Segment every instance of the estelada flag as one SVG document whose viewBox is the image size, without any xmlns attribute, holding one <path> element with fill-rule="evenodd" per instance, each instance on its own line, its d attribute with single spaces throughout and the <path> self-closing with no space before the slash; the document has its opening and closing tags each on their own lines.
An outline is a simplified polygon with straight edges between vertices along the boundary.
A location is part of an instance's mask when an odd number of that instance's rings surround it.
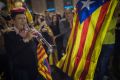
<svg viewBox="0 0 120 80">
<path fill-rule="evenodd" d="M 95 70 L 97 62 L 101 49 L 104 38 L 110 23 L 111 19 L 113 15 L 113 13 L 118 2 L 117 0 L 79 0 L 77 4 L 76 5 L 76 12 L 74 16 L 73 23 L 72 31 L 68 42 L 66 50 L 66 54 L 63 57 L 58 63 L 57 66 L 70 76 L 75 80 L 93 80 Z"/>
<path fill-rule="evenodd" d="M 52 80 L 51 72 L 49 63 L 48 62 L 47 57 L 48 57 L 46 52 L 45 51 L 45 50 L 41 43 L 39 43 L 37 48 L 37 52 L 38 64 L 38 70 L 41 75 L 47 80 Z"/>
</svg>

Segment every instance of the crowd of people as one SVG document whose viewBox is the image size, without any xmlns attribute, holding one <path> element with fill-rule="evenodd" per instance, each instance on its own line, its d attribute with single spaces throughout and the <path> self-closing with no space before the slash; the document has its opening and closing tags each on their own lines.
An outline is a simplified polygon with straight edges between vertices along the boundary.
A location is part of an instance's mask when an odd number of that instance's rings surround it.
<svg viewBox="0 0 120 80">
<path fill-rule="evenodd" d="M 1 2 L 0 13 L 0 41 L 0 63 L 1 69 L 0 77 L 4 77 L 4 75 L 7 80 L 44 80 L 44 79 L 38 72 L 38 68 L 37 49 L 37 45 L 41 42 L 45 50 L 48 55 L 48 59 L 51 52 L 50 48 L 51 46 L 53 47 L 53 51 L 52 54 L 56 53 L 58 55 L 56 56 L 59 61 L 65 52 L 65 50 L 69 36 L 70 35 L 72 18 L 73 14 L 71 10 L 65 10 L 64 14 L 62 15 L 58 13 L 46 11 L 43 12 L 45 13 L 31 13 L 32 17 L 33 17 L 33 21 L 29 22 L 28 19 L 28 18 L 25 13 L 26 12 L 26 8 L 24 8 L 24 6 L 18 8 L 14 8 L 9 11 L 8 11 L 4 9 L 5 5 Z M 58 74 L 52 73 L 53 77 L 54 78 L 58 78 L 55 76 L 58 76 L 60 80 L 60 78 L 59 76 L 63 73 Z M 42 39 L 38 40 L 37 35 L 37 33 L 39 33 L 42 35 Z M 53 68 L 55 71 L 56 67 L 55 66 L 51 66 L 51 67 L 53 73 Z M 54 65 L 56 64 L 51 64 Z"/>
<path fill-rule="evenodd" d="M 45 11 L 42 13 L 31 13 L 33 18 L 33 22 L 29 22 L 28 19 L 25 14 L 26 8 L 22 7 L 18 8 L 13 8 L 12 10 L 8 11 L 4 10 L 5 5 L 1 1 L 0 4 L 0 68 L 0 80 L 46 80 L 42 76 L 42 75 L 38 73 L 38 68 L 37 49 L 37 45 L 41 42 L 48 56 L 48 58 L 51 53 L 50 48 L 50 46 L 55 47 L 52 49 L 57 49 L 52 52 L 53 54 L 57 52 L 57 56 L 58 60 L 60 60 L 64 54 L 66 49 L 67 44 L 72 27 L 72 21 L 74 13 L 71 9 L 66 9 L 63 14 L 61 13 Z M 119 80 L 120 74 L 119 76 L 120 70 L 120 56 L 119 52 L 120 44 L 120 24 L 119 20 L 120 14 L 116 9 L 117 15 L 116 17 L 116 13 L 113 14 L 115 14 L 112 19 L 111 24 L 106 35 L 105 39 L 100 56 L 98 62 L 97 67 L 95 72 L 95 76 L 94 80 Z M 51 68 L 53 80 L 73 80 L 65 74 L 60 71 L 57 67 L 53 66 L 51 66 Z M 42 40 L 45 40 L 43 41 L 38 41 L 36 37 L 38 32 L 42 35 Z"/>
</svg>

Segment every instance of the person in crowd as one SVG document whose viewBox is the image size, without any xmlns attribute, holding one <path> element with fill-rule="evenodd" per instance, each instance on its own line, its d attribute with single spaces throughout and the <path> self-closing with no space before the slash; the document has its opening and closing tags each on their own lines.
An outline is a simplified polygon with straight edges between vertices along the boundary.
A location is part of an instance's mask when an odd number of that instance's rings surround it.
<svg viewBox="0 0 120 80">
<path fill-rule="evenodd" d="M 52 18 L 52 22 L 50 26 L 50 28 L 51 28 L 54 35 L 54 41 L 56 44 L 58 54 L 58 58 L 59 60 L 62 56 L 62 52 L 63 54 L 62 49 L 63 51 L 63 46 L 60 44 L 64 43 L 62 41 L 62 35 L 60 33 L 59 23 L 60 19 L 59 21 L 59 16 L 57 15 L 53 15 Z"/>
<path fill-rule="evenodd" d="M 54 38 L 58 47 L 61 48 L 60 53 L 58 53 L 59 61 L 61 59 L 65 52 L 65 51 L 67 44 L 68 39 L 71 31 L 70 22 L 71 20 L 69 19 L 73 19 L 69 17 L 73 17 L 71 15 L 71 11 L 70 10 L 66 10 L 65 13 L 65 15 L 62 19 L 58 18 L 58 14 L 57 17 L 55 14 L 52 18 L 52 26 L 51 26 L 53 29 L 54 31 L 52 32 L 56 35 L 55 38 Z M 68 75 L 64 73 L 59 69 L 56 67 L 54 67 L 55 72 L 54 73 L 53 75 L 55 76 L 53 78 L 60 80 L 63 79 L 64 80 L 72 80 Z M 59 22 L 59 26 L 58 24 Z M 59 52 L 59 49 L 58 50 Z M 63 78 L 64 76 L 64 79 Z"/>
<path fill-rule="evenodd" d="M 34 25 L 36 30 L 39 31 L 40 29 L 40 22 L 41 24 L 40 16 L 43 16 L 38 13 L 34 13 L 33 16 L 34 14 L 33 18 L 34 16 Z"/>
<path fill-rule="evenodd" d="M 62 17 L 60 13 L 58 12 L 56 12 L 57 17 L 59 21 L 63 18 Z"/>
<path fill-rule="evenodd" d="M 112 62 L 110 58 L 112 55 L 113 57 L 115 46 L 115 30 L 117 22 L 117 13 L 118 15 L 117 11 L 115 11 L 111 21 L 110 23 L 110 27 L 109 25 L 105 38 L 103 42 L 102 48 L 98 61 L 96 69 L 95 76 L 94 80 L 110 80 L 108 79 L 113 80 L 115 79 L 110 79 L 110 74 L 111 70 L 110 72 L 111 64 L 110 63 Z"/>
<path fill-rule="evenodd" d="M 52 25 L 51 24 L 51 19 L 50 12 L 46 10 L 45 13 L 45 20 L 48 26 Z"/>
<path fill-rule="evenodd" d="M 71 10 L 67 9 L 66 11 L 65 9 L 64 18 L 61 19 L 59 25 L 60 30 L 60 34 L 64 34 L 62 35 L 63 39 L 63 44 L 62 44 L 64 49 L 64 53 L 67 45 L 67 44 L 70 34 L 71 30 L 72 26 L 71 28 L 72 24 L 71 26 L 72 20 L 72 14 Z"/>
<path fill-rule="evenodd" d="M 35 14 L 34 18 L 35 17 L 34 19 L 35 23 L 35 27 L 42 35 L 45 40 L 51 45 L 55 44 L 55 42 L 53 40 L 54 34 L 52 30 L 51 31 L 52 28 L 47 25 L 43 15 L 38 13 L 39 14 Z M 46 46 L 47 44 L 43 42 L 43 44 L 41 45 L 43 45 L 45 49 L 48 54 L 48 58 L 51 69 L 51 74 L 54 76 L 52 76 L 54 80 L 55 75 L 54 70 L 54 66 L 58 60 L 55 58 L 57 58 L 56 53 L 56 49 L 54 46 L 52 54 L 50 51 L 49 53 L 49 46 Z"/>
<path fill-rule="evenodd" d="M 53 45 L 54 44 L 53 39 L 53 35 L 54 37 L 53 33 L 51 29 L 47 24 L 45 20 L 45 17 L 41 14 L 36 14 L 35 24 L 35 28 L 36 26 L 38 30 L 42 35 L 43 37 L 49 44 Z M 47 53 L 49 53 L 49 48 L 48 50 L 49 47 L 45 44 L 44 46 L 46 50 Z"/>
<path fill-rule="evenodd" d="M 51 29 L 54 35 L 54 41 L 56 45 L 57 51 L 58 57 L 57 55 L 59 61 L 60 57 L 61 59 L 62 48 L 62 44 L 61 46 L 62 42 L 61 44 L 62 38 L 60 34 L 59 23 L 59 19 L 57 15 L 55 14 L 53 15 L 52 16 L 52 22 L 50 26 Z M 61 79 L 59 77 L 59 72 L 56 70 L 58 70 L 56 66 L 53 65 L 51 66 L 52 70 L 52 75 L 54 80 L 57 79 L 57 80 Z M 59 35 L 60 35 L 60 36 L 59 37 Z M 58 79 L 58 78 L 59 78 L 60 79 Z"/>
<path fill-rule="evenodd" d="M 9 61 L 9 65 L 11 77 L 12 78 L 8 80 L 36 80 L 38 76 L 38 69 L 37 58 L 37 54 L 36 50 L 37 48 L 37 44 L 34 39 L 33 36 L 32 32 L 30 32 L 28 27 L 29 27 L 27 23 L 27 20 L 25 14 L 24 15 L 25 9 L 23 8 L 13 8 L 13 10 L 11 10 L 11 16 L 13 20 L 14 26 L 13 31 L 11 31 L 7 33 L 4 34 L 5 47 Z"/>
</svg>

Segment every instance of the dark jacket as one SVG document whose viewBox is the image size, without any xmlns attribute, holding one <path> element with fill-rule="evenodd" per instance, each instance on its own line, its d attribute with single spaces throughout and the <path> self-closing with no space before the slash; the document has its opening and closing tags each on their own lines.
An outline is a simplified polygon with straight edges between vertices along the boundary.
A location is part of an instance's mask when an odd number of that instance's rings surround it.
<svg viewBox="0 0 120 80">
<path fill-rule="evenodd" d="M 33 80 L 33 78 L 34 76 L 34 79 L 37 74 L 37 58 L 36 54 L 37 56 L 36 49 L 37 49 L 36 46 L 35 42 L 32 40 L 27 43 L 24 43 L 22 39 L 22 37 L 17 34 L 15 34 L 17 33 L 13 31 L 5 34 L 4 33 L 5 46 L 7 54 L 9 58 L 9 60 L 13 70 L 12 71 L 16 70 L 20 71 L 18 70 L 23 70 L 24 72 L 24 70 L 29 74 L 31 74 L 28 76 L 32 78 L 31 80 Z"/>
</svg>

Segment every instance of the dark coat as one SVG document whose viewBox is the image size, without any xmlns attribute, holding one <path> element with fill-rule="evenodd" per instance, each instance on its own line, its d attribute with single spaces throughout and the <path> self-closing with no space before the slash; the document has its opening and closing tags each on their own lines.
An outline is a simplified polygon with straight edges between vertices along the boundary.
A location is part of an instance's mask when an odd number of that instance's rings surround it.
<svg viewBox="0 0 120 80">
<path fill-rule="evenodd" d="M 27 43 L 24 43 L 22 39 L 22 37 L 17 34 L 15 34 L 17 33 L 13 31 L 8 33 L 7 32 L 4 36 L 5 44 L 6 51 L 9 58 L 9 60 L 13 70 L 12 69 L 13 73 L 13 77 L 17 74 L 13 72 L 17 72 L 18 69 L 18 73 L 20 71 L 26 72 L 25 73 L 27 72 L 30 78 L 28 79 L 33 80 L 37 74 L 37 59 L 36 54 L 37 56 L 36 49 L 37 49 L 36 46 L 35 42 L 32 40 Z"/>
</svg>

